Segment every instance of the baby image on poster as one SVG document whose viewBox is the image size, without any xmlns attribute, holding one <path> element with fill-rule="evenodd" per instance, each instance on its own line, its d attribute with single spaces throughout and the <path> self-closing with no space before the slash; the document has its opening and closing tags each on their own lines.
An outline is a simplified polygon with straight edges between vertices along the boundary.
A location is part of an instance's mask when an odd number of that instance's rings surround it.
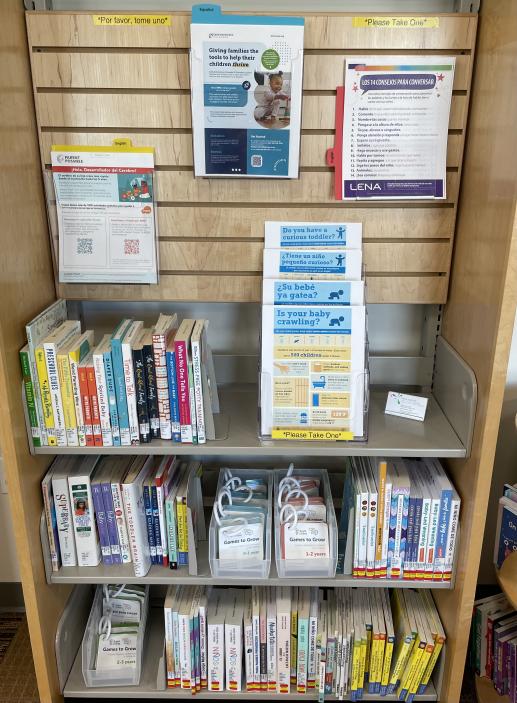
<svg viewBox="0 0 517 703">
<path fill-rule="evenodd" d="M 290 125 L 291 74 L 278 71 L 273 73 L 267 73 L 255 72 L 254 76 L 257 83 L 254 93 L 254 97 L 257 104 L 254 110 L 254 116 L 257 123 L 264 127 L 271 129 L 282 129 Z"/>
</svg>

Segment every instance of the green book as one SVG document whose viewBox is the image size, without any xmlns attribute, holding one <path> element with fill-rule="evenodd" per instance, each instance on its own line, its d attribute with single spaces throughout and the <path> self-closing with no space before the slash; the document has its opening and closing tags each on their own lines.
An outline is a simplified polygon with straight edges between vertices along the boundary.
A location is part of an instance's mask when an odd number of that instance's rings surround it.
<svg viewBox="0 0 517 703">
<path fill-rule="evenodd" d="M 32 439 L 34 447 L 38 447 L 42 446 L 40 429 L 35 401 L 34 391 L 29 354 L 29 348 L 27 343 L 19 352 L 21 365 L 25 396 L 25 400 L 31 431 Z"/>
</svg>

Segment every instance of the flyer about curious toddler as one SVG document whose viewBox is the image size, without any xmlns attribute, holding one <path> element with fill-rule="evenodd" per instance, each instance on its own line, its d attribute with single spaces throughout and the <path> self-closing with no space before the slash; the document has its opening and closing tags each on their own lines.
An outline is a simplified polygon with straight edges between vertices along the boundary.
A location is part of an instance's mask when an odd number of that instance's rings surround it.
<svg viewBox="0 0 517 703">
<path fill-rule="evenodd" d="M 297 178 L 299 173 L 304 21 L 302 17 L 293 17 L 222 14 L 218 5 L 195 5 L 192 10 L 191 39 L 191 86 L 195 176 Z"/>
</svg>

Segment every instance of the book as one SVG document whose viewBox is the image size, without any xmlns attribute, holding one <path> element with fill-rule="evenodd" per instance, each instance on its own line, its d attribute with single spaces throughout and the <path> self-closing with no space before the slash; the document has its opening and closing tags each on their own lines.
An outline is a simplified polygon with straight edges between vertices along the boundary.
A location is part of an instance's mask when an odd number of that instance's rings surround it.
<svg viewBox="0 0 517 703">
<path fill-rule="evenodd" d="M 77 566 L 77 556 L 72 515 L 72 510 L 68 485 L 68 472 L 75 460 L 69 457 L 59 457 L 54 463 L 51 477 L 52 483 L 52 490 L 53 500 L 56 518 L 56 525 L 59 542 L 59 550 L 61 557 L 62 566 L 67 567 L 72 567 Z"/>
<path fill-rule="evenodd" d="M 111 352 L 111 338 L 108 334 L 108 339 L 103 350 L 103 358 L 109 414 L 110 427 L 112 435 L 113 446 L 121 446 L 120 426 L 118 412 L 115 382 L 115 377 Z"/>
<path fill-rule="evenodd" d="M 111 488 L 116 527 L 118 540 L 120 547 L 120 553 L 122 564 L 130 563 L 132 559 L 125 513 L 123 496 L 122 491 L 122 483 L 132 460 L 125 457 L 116 457 L 112 464 L 111 483 Z"/>
<path fill-rule="evenodd" d="M 91 447 L 95 446 L 93 432 L 93 421 L 88 382 L 88 375 L 87 371 L 88 365 L 91 365 L 93 357 L 90 350 L 81 360 L 77 368 L 79 384 L 79 389 L 83 414 L 85 441 L 87 447 Z"/>
<path fill-rule="evenodd" d="M 102 487 L 103 476 L 102 476 L 106 463 L 103 458 L 98 464 L 95 472 L 91 479 L 91 492 L 96 521 L 101 549 L 102 559 L 103 563 L 107 565 L 112 565 L 113 561 L 110 543 L 110 536 L 108 531 L 106 507 L 104 503 Z"/>
<path fill-rule="evenodd" d="M 158 517 L 160 536 L 160 543 L 162 551 L 162 562 L 165 567 L 169 566 L 168 538 L 167 533 L 167 519 L 165 507 L 165 503 L 179 467 L 179 461 L 174 457 L 165 457 L 161 462 L 154 479 L 154 486 L 156 490 L 156 498 L 158 513 Z"/>
<path fill-rule="evenodd" d="M 187 491 L 190 469 L 190 465 L 184 472 L 176 492 L 176 511 L 177 527 L 178 549 L 178 566 L 184 566 L 188 565 L 189 561 L 188 523 L 187 522 Z"/>
<path fill-rule="evenodd" d="M 151 565 L 150 549 L 147 537 L 147 527 L 143 494 L 143 485 L 152 467 L 152 457 L 136 456 L 127 474 L 123 480 L 122 488 L 130 546 L 135 576 L 138 577 L 146 575 Z"/>
<path fill-rule="evenodd" d="M 62 403 L 67 446 L 79 446 L 78 420 L 77 421 L 72 380 L 69 357 L 69 351 L 70 345 L 75 346 L 78 342 L 80 335 L 76 335 L 73 340 L 59 350 L 56 356 L 58 376 Z"/>
<path fill-rule="evenodd" d="M 197 440 L 199 444 L 206 443 L 205 418 L 202 383 L 202 354 L 201 350 L 202 336 L 205 325 L 205 320 L 196 320 L 191 335 L 192 371 L 194 395 L 195 399 L 195 412 L 197 428 Z"/>
<path fill-rule="evenodd" d="M 261 687 L 260 646 L 260 591 L 258 586 L 252 586 L 252 630 L 253 652 L 253 690 L 259 691 Z"/>
<path fill-rule="evenodd" d="M 388 551 L 389 573 L 389 578 L 402 578 L 407 536 L 407 522 L 409 505 L 410 481 L 406 466 L 402 460 L 395 460 L 389 461 L 388 470 L 392 486 L 391 513 L 390 524 L 389 543 L 392 547 L 391 554 L 391 563 L 389 559 Z"/>
<path fill-rule="evenodd" d="M 193 370 L 193 366 L 191 361 L 189 361 L 188 366 L 189 399 L 192 439 L 193 444 L 198 444 L 196 409 L 194 387 Z"/>
<path fill-rule="evenodd" d="M 147 375 L 144 357 L 144 344 L 152 334 L 150 330 L 146 329 L 142 329 L 133 346 L 133 361 L 136 397 L 136 401 L 139 429 L 140 441 L 147 444 L 151 438 L 151 431 L 148 402 L 147 383 L 146 385 Z"/>
<path fill-rule="evenodd" d="M 298 613 L 297 664 L 297 670 L 296 689 L 298 693 L 306 693 L 307 689 L 308 657 L 309 651 L 309 623 L 311 599 L 311 592 L 309 587 L 299 587 Z"/>
<path fill-rule="evenodd" d="M 37 383 L 37 379 L 32 377 L 28 343 L 19 352 L 24 390 L 24 395 L 28 419 L 31 430 L 31 436 L 34 447 L 38 447 L 42 446 L 41 436 L 41 432 L 35 398 L 34 384 Z"/>
<path fill-rule="evenodd" d="M 176 361 L 174 347 L 174 339 L 170 339 L 166 352 L 167 378 L 168 382 L 171 423 L 171 430 L 172 440 L 176 442 L 181 442 L 181 433 L 179 407 L 177 379 L 176 368 Z"/>
<path fill-rule="evenodd" d="M 243 629 L 244 603 L 244 595 L 242 590 L 238 589 L 228 589 L 229 601 L 227 608 L 224 629 L 226 670 L 225 675 L 227 691 L 241 691 L 242 687 L 242 651 Z"/>
<path fill-rule="evenodd" d="M 59 537 L 57 529 L 57 520 L 52 487 L 52 476 L 54 469 L 54 463 L 51 467 L 43 479 L 41 484 L 43 499 L 45 517 L 51 562 L 52 571 L 57 572 L 61 565 L 61 558 L 59 542 Z"/>
<path fill-rule="evenodd" d="M 270 587 L 266 587 L 266 595 L 267 601 L 266 618 L 267 640 L 266 645 L 267 667 L 267 687 L 268 691 L 276 691 L 277 687 L 277 633 L 276 610 L 276 596 L 275 589 Z"/>
<path fill-rule="evenodd" d="M 243 638 L 244 660 L 244 669 L 246 680 L 246 691 L 251 691 L 255 690 L 254 673 L 253 629 L 253 610 L 252 593 L 251 589 L 247 589 L 244 595 L 244 616 L 243 621 L 244 633 Z"/>
<path fill-rule="evenodd" d="M 129 425 L 129 431 L 131 444 L 139 444 L 140 440 L 138 412 L 137 411 L 136 392 L 134 372 L 132 348 L 141 333 L 143 325 L 143 321 L 133 321 L 125 330 L 121 338 L 121 347 L 124 378 L 126 389 L 126 399 L 128 411 Z"/>
<path fill-rule="evenodd" d="M 92 475 L 98 460 L 98 455 L 89 457 L 79 457 L 68 475 L 68 482 L 72 511 L 78 566 L 97 566 L 101 559 L 101 549 L 95 521 L 95 511 L 93 501 L 91 485 Z"/>
<path fill-rule="evenodd" d="M 150 552 L 151 564 L 158 564 L 156 544 L 156 536 L 154 526 L 153 511 L 151 491 L 154 479 L 154 465 L 152 471 L 148 474 L 143 483 L 143 497 L 146 520 L 146 528 L 147 536 Z"/>
<path fill-rule="evenodd" d="M 88 401 L 90 410 L 93 442 L 93 446 L 103 446 L 102 431 L 100 421 L 100 415 L 97 391 L 97 387 L 93 359 L 93 350 L 84 359 L 80 364 L 80 368 L 84 366 L 88 393 Z"/>
<path fill-rule="evenodd" d="M 71 342 L 67 348 L 68 356 L 68 360 L 77 428 L 78 442 L 81 447 L 88 446 L 86 436 L 86 424 L 79 373 L 79 366 L 92 348 L 94 343 L 94 331 L 88 330 Z"/>
<path fill-rule="evenodd" d="M 225 601 L 221 589 L 213 589 L 208 598 L 207 649 L 208 691 L 221 691 L 225 689 L 225 634 L 226 608 Z"/>
<path fill-rule="evenodd" d="M 281 694 L 285 694 L 290 692 L 290 634 L 291 604 L 291 588 L 286 586 L 276 588 L 276 620 L 277 642 L 277 692 Z"/>
<path fill-rule="evenodd" d="M 172 439 L 170 404 L 169 388 L 168 383 L 166 351 L 170 341 L 174 338 L 175 332 L 178 326 L 178 319 L 176 314 L 170 315 L 160 314 L 157 322 L 153 330 L 153 348 L 157 394 L 159 416 L 160 420 L 160 437 L 163 439 Z"/>
<path fill-rule="evenodd" d="M 160 423 L 156 379 L 153 345 L 153 329 L 147 329 L 145 334 L 142 339 L 142 350 L 145 374 L 145 383 L 146 387 L 148 412 L 151 438 L 160 438 Z"/>
<path fill-rule="evenodd" d="M 99 420 L 102 438 L 102 446 L 114 446 L 112 431 L 108 389 L 107 386 L 104 360 L 105 354 L 110 354 L 110 345 L 111 337 L 108 333 L 102 339 L 99 345 L 93 351 L 93 364 L 97 393 Z"/>
<path fill-rule="evenodd" d="M 101 480 L 101 490 L 106 519 L 106 526 L 108 534 L 111 556 L 113 564 L 122 564 L 121 545 L 119 540 L 115 510 L 112 491 L 112 477 L 114 461 L 110 458 L 105 457 L 105 461 L 102 461 L 102 471 L 99 471 Z M 124 456 L 119 458 L 124 460 Z"/>
<path fill-rule="evenodd" d="M 133 321 L 127 317 L 121 321 L 114 331 L 111 338 L 111 350 L 117 407 L 120 431 L 121 446 L 131 446 L 131 441 L 125 379 L 122 349 L 122 338 Z"/>
<path fill-rule="evenodd" d="M 57 440 L 52 402 L 49 382 L 44 347 L 41 345 L 35 348 L 34 353 L 37 375 L 39 392 L 39 396 L 42 408 L 41 412 L 44 425 L 44 434 L 42 434 L 46 439 L 48 446 L 57 446 Z"/>
<path fill-rule="evenodd" d="M 177 378 L 181 441 L 183 443 L 193 443 L 193 431 L 192 426 L 189 378 L 190 344 L 190 338 L 195 321 L 191 319 L 184 319 L 178 329 L 174 338 L 174 347 L 176 366 L 176 374 Z"/>
<path fill-rule="evenodd" d="M 510 554 L 517 550 L 517 503 L 507 497 L 503 497 L 499 499 L 495 546 L 494 553 L 494 565 L 499 569 Z"/>
</svg>

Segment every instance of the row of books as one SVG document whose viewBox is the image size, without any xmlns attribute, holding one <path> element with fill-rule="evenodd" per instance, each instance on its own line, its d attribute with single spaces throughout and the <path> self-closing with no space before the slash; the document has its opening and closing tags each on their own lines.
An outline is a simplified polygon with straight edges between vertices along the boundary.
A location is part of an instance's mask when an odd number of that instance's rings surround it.
<svg viewBox="0 0 517 703">
<path fill-rule="evenodd" d="M 180 462 L 176 457 L 130 456 L 105 457 L 93 456 L 57 456 L 42 482 L 42 489 L 52 567 L 55 572 L 62 566 L 96 566 L 101 562 L 106 565 L 133 564 L 135 577 L 145 576 L 153 563 L 173 569 L 189 565 L 189 560 L 195 560 L 197 539 L 206 539 L 201 491 L 197 489 L 202 471 L 199 462 Z"/>
<path fill-rule="evenodd" d="M 351 573 L 355 578 L 422 579 L 437 581 L 451 581 L 458 534 L 460 498 L 438 459 L 411 460 L 403 459 L 381 459 L 370 457 L 346 458 L 347 466 L 338 534 L 338 560 L 337 573 Z"/>
<path fill-rule="evenodd" d="M 499 694 L 509 696 L 511 703 L 517 703 L 517 613 L 508 601 L 504 594 L 500 593 L 478 600 L 474 604 L 471 631 L 470 659 L 471 667 L 479 676 L 486 677 L 492 680 L 495 688 Z"/>
<path fill-rule="evenodd" d="M 147 329 L 141 320 L 123 319 L 113 332 L 105 334 L 95 346 L 93 329 L 82 332 L 80 320 L 67 320 L 66 301 L 58 301 L 25 327 L 28 341 L 20 353 L 27 412 L 34 446 L 81 447 L 129 446 L 148 442 L 156 438 L 196 444 L 215 438 L 213 414 L 219 411 L 216 382 L 211 351 L 206 338 L 207 320 L 185 319 L 179 323 L 177 314 L 160 315 L 155 325 Z"/>
<path fill-rule="evenodd" d="M 170 586 L 165 601 L 165 640 L 167 685 L 191 691 L 252 691 L 284 694 L 317 691 L 319 700 L 330 694 L 342 701 L 346 696 L 358 701 L 366 692 L 380 697 L 396 693 L 399 700 L 411 701 L 426 691 L 446 637 L 432 597 L 428 591 L 412 589 L 397 590 L 379 589 L 292 587 L 213 588 L 200 586 Z"/>
</svg>

